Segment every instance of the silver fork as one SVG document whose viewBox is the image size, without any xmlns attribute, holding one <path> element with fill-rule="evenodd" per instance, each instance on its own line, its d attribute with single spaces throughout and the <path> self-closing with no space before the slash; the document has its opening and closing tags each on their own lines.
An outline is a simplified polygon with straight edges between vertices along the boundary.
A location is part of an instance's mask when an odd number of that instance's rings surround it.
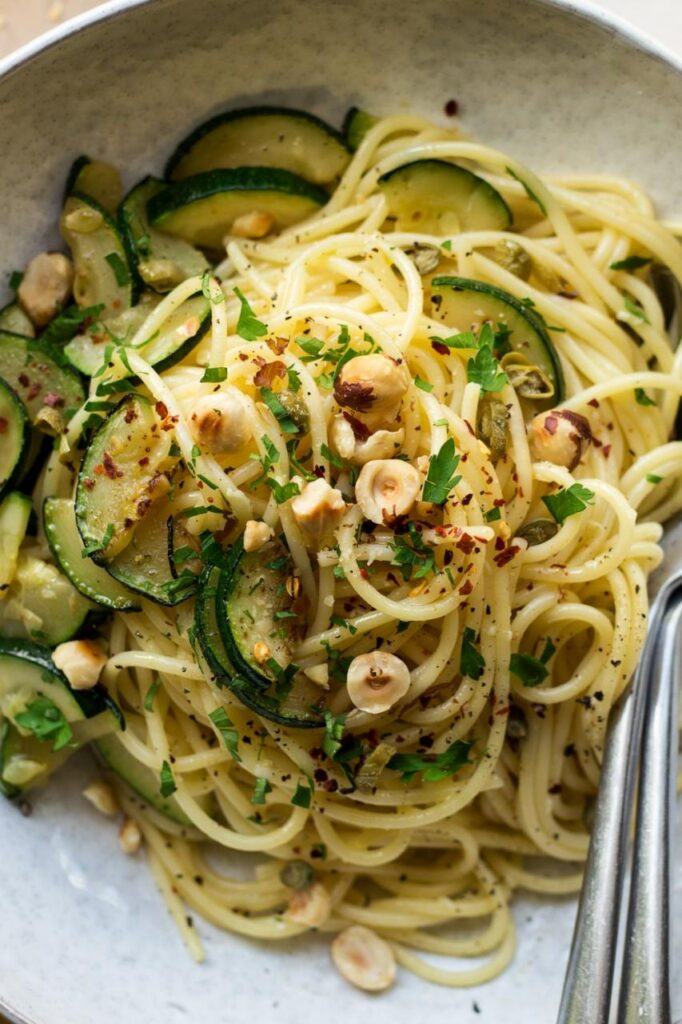
<svg viewBox="0 0 682 1024">
<path fill-rule="evenodd" d="M 667 527 L 663 542 L 664 560 L 650 581 L 651 606 L 648 633 L 634 680 L 614 711 L 606 746 L 589 852 L 557 1024 L 607 1024 L 617 1007 L 616 1024 L 671 1024 L 669 983 L 670 861 L 677 746 L 677 692 L 682 660 L 679 643 L 682 620 L 682 515 Z M 679 288 L 668 273 L 653 282 L 662 297 L 673 347 L 678 345 L 682 304 Z M 634 812 L 635 824 L 629 905 L 623 922 L 623 909 L 630 828 Z M 619 993 L 614 993 L 614 980 L 619 979 Z M 619 948 L 620 929 L 625 938 Z"/>
</svg>

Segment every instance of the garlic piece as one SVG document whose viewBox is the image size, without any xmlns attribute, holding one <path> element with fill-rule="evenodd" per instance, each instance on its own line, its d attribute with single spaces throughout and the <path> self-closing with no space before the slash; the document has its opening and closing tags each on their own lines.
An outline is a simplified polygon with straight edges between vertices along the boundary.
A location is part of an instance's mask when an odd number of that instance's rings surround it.
<svg viewBox="0 0 682 1024">
<path fill-rule="evenodd" d="M 353 985 L 365 991 L 381 991 L 387 989 L 394 983 L 396 975 L 396 963 L 394 954 L 389 944 L 369 929 L 361 925 L 353 925 L 338 934 L 331 944 L 331 953 L 333 961 L 342 976 Z"/>
<path fill-rule="evenodd" d="M 119 805 L 115 795 L 111 787 L 106 783 L 102 781 L 95 781 L 82 791 L 82 796 L 92 804 L 101 814 L 111 817 L 115 816 L 119 810 Z"/>
<path fill-rule="evenodd" d="M 274 228 L 275 221 L 272 215 L 263 211 L 252 211 L 236 218 L 231 227 L 231 235 L 238 237 L 256 239 L 266 236 Z"/>
<path fill-rule="evenodd" d="M 364 440 L 357 439 L 352 426 L 342 414 L 333 418 L 330 428 L 330 439 L 336 451 L 343 459 L 357 465 L 363 465 L 372 460 L 390 458 L 399 452 L 404 441 L 405 433 L 403 428 L 393 431 L 381 429 L 376 431 Z"/>
<path fill-rule="evenodd" d="M 418 471 L 410 464 L 398 459 L 385 459 L 383 460 L 372 460 L 364 465 L 357 479 L 355 490 L 356 498 L 365 518 L 379 525 L 389 523 L 396 518 L 407 514 L 411 510 L 421 491 L 421 481 Z"/>
<path fill-rule="evenodd" d="M 132 819 L 126 818 L 121 827 L 119 834 L 119 844 L 122 851 L 128 855 L 134 855 L 139 851 L 142 841 L 142 836 L 138 824 Z"/>
<path fill-rule="evenodd" d="M 53 652 L 53 661 L 57 668 L 63 672 L 72 688 L 78 690 L 89 689 L 95 686 L 102 670 L 108 659 L 96 642 L 88 640 L 67 641 L 57 646 Z"/>
<path fill-rule="evenodd" d="M 554 409 L 539 414 L 531 421 L 529 432 L 530 447 L 533 458 L 564 467 L 571 471 L 576 468 L 592 439 L 592 435 L 589 422 L 584 416 L 566 409 Z"/>
<path fill-rule="evenodd" d="M 314 882 L 310 887 L 294 892 L 290 898 L 286 915 L 287 919 L 295 923 L 305 925 L 312 928 L 319 927 L 325 923 L 331 914 L 331 899 L 325 887 L 319 882 Z"/>
<path fill-rule="evenodd" d="M 74 278 L 73 264 L 66 255 L 56 252 L 45 252 L 36 256 L 29 262 L 17 292 L 18 299 L 23 309 L 36 326 L 43 327 L 48 324 L 65 304 L 72 290 Z"/>
<path fill-rule="evenodd" d="M 266 544 L 274 535 L 274 529 L 264 522 L 260 521 L 249 520 L 246 524 L 243 537 L 243 543 L 244 551 L 251 552 L 258 550 Z"/>
<path fill-rule="evenodd" d="M 323 478 L 319 478 L 306 484 L 301 493 L 292 499 L 291 508 L 296 520 L 308 533 L 311 537 L 320 540 L 328 534 L 339 522 L 345 510 L 345 502 L 341 493 L 338 489 L 332 488 Z"/>
<path fill-rule="evenodd" d="M 346 683 L 348 694 L 355 707 L 370 714 L 379 714 L 388 710 L 406 695 L 410 686 L 410 673 L 406 663 L 392 653 L 377 650 L 356 656 L 351 662 L 347 672 Z"/>
<path fill-rule="evenodd" d="M 224 454 L 236 452 L 248 442 L 252 434 L 248 412 L 248 401 L 240 391 L 233 387 L 227 387 L 220 391 L 202 396 L 197 402 L 190 419 L 191 428 L 196 440 L 214 454 Z"/>
<path fill-rule="evenodd" d="M 394 360 L 382 354 L 376 353 L 352 358 L 342 368 L 336 379 L 334 393 L 336 400 L 340 406 L 351 409 L 360 416 L 371 430 L 394 427 L 399 416 L 401 403 L 407 391 L 409 383 L 409 374 L 403 362 Z"/>
</svg>

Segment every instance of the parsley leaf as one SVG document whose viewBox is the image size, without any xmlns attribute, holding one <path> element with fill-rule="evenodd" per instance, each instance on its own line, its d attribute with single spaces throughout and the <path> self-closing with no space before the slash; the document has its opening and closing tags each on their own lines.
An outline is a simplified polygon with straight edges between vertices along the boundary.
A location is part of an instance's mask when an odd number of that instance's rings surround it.
<svg viewBox="0 0 682 1024">
<path fill-rule="evenodd" d="M 501 509 L 499 506 L 495 506 L 487 511 L 484 515 L 485 521 L 489 523 L 492 522 L 501 520 Z"/>
<path fill-rule="evenodd" d="M 632 255 L 628 257 L 610 264 L 610 269 L 615 270 L 627 270 L 627 271 L 639 269 L 651 263 L 651 258 L 648 258 L 636 255 Z"/>
<path fill-rule="evenodd" d="M 327 710 L 324 715 L 325 719 L 325 734 L 322 741 L 322 748 L 326 755 L 333 759 L 341 748 L 344 734 L 345 716 L 343 714 L 335 718 L 331 711 Z"/>
<path fill-rule="evenodd" d="M 226 367 L 210 367 L 205 369 L 204 373 L 199 382 L 206 383 L 219 383 L 225 381 L 227 378 L 228 372 Z"/>
<path fill-rule="evenodd" d="M 283 504 L 295 496 L 301 493 L 298 484 L 294 481 L 289 481 L 284 484 L 280 484 L 274 477 L 267 477 L 266 482 L 273 494 L 278 505 Z"/>
<path fill-rule="evenodd" d="M 554 494 L 543 497 L 543 502 L 557 523 L 563 523 L 565 519 L 584 510 L 595 498 L 594 492 L 579 483 L 575 483 L 567 489 L 563 489 Z"/>
<path fill-rule="evenodd" d="M 463 632 L 460 662 L 460 670 L 461 674 L 475 680 L 479 680 L 485 669 L 485 659 L 475 645 L 475 641 L 476 635 L 474 630 L 468 627 Z"/>
<path fill-rule="evenodd" d="M 234 292 L 239 299 L 241 308 L 236 329 L 238 335 L 247 341 L 254 341 L 268 333 L 268 329 L 266 325 L 257 319 L 248 301 L 239 288 L 235 287 Z"/>
<path fill-rule="evenodd" d="M 32 733 L 39 740 L 43 742 L 53 740 L 53 751 L 57 752 L 67 746 L 73 737 L 73 732 L 61 709 L 48 698 L 44 697 L 39 697 L 27 705 L 26 709 L 15 716 L 16 724 Z"/>
<path fill-rule="evenodd" d="M 88 325 L 89 321 L 96 321 L 105 308 L 103 304 L 93 306 L 82 309 L 76 306 L 69 306 L 55 317 L 45 329 L 41 336 L 41 344 L 56 345 L 61 346 L 70 340 L 78 333 L 80 328 Z"/>
<path fill-rule="evenodd" d="M 251 803 L 255 805 L 264 805 L 266 802 L 266 795 L 271 792 L 272 788 L 268 780 L 263 777 L 258 777 L 255 782 L 253 792 L 251 798 Z"/>
<path fill-rule="evenodd" d="M 414 383 L 416 387 L 425 392 L 429 393 L 433 391 L 433 385 L 424 380 L 420 376 L 415 376 Z"/>
<path fill-rule="evenodd" d="M 118 286 L 123 287 L 130 282 L 130 272 L 127 264 L 117 252 L 111 252 L 104 257 L 106 261 L 112 269 Z"/>
<path fill-rule="evenodd" d="M 94 554 L 106 549 L 112 540 L 114 533 L 114 527 L 113 523 L 109 523 L 106 528 L 105 532 L 100 541 L 94 541 L 84 544 L 81 554 L 82 558 L 90 557 Z"/>
<path fill-rule="evenodd" d="M 172 770 L 170 764 L 164 760 L 162 766 L 160 776 L 160 792 L 163 797 L 170 797 L 177 789 Z"/>
<path fill-rule="evenodd" d="M 313 793 L 313 789 L 312 784 L 305 786 L 298 782 L 296 789 L 291 799 L 291 803 L 296 806 L 308 809 L 311 805 Z"/>
<path fill-rule="evenodd" d="M 434 755 L 430 754 L 423 755 L 406 753 L 393 755 L 387 766 L 390 770 L 399 771 L 403 781 L 409 782 L 421 771 L 423 781 L 430 782 L 439 781 L 453 775 L 467 764 L 471 763 L 468 756 L 472 745 L 469 741 L 456 740 L 446 750 L 439 754 Z"/>
<path fill-rule="evenodd" d="M 646 480 L 652 484 L 656 484 L 660 483 L 663 479 L 663 477 L 657 474 L 646 474 Z"/>
<path fill-rule="evenodd" d="M 156 679 L 150 686 L 145 696 L 144 705 L 145 710 L 152 712 L 154 699 L 160 687 L 160 679 Z"/>
<path fill-rule="evenodd" d="M 269 388 L 265 387 L 260 389 L 260 393 L 265 403 L 278 421 L 282 429 L 286 433 L 297 434 L 299 430 L 298 426 L 291 417 L 288 411 L 277 395 Z"/>
<path fill-rule="evenodd" d="M 286 371 L 287 373 L 288 387 L 292 392 L 297 393 L 301 387 L 301 379 L 299 373 L 293 366 L 289 366 Z"/>
<path fill-rule="evenodd" d="M 454 475 L 461 457 L 455 453 L 455 444 L 453 438 L 448 438 L 437 453 L 430 457 L 427 478 L 423 486 L 422 499 L 426 502 L 430 502 L 442 506 L 446 501 L 450 493 L 460 480 L 462 476 Z"/>
<path fill-rule="evenodd" d="M 467 377 L 469 382 L 478 383 L 484 392 L 498 392 L 507 384 L 508 378 L 505 372 L 501 370 L 499 363 L 493 354 L 492 348 L 485 343 L 478 350 L 475 356 L 467 361 Z"/>
<path fill-rule="evenodd" d="M 401 534 L 395 534 L 394 541 L 389 544 L 394 554 L 391 564 L 399 567 L 405 581 L 409 581 L 414 575 L 414 579 L 421 579 L 436 571 L 435 555 L 433 550 L 426 545 L 416 524 L 411 522 L 408 525 L 408 536 Z"/>
<path fill-rule="evenodd" d="M 637 403 L 642 406 L 656 406 L 656 402 L 648 396 L 643 388 L 635 388 L 635 398 Z"/>
<path fill-rule="evenodd" d="M 546 679 L 549 674 L 548 670 L 542 661 L 530 655 L 522 653 L 515 653 L 511 655 L 509 668 L 511 672 L 519 678 L 524 686 L 529 687 L 535 687 L 539 685 Z"/>
<path fill-rule="evenodd" d="M 636 302 L 628 296 L 624 296 L 624 309 L 630 314 L 645 323 L 649 324 L 650 322 L 643 308 Z"/>
<path fill-rule="evenodd" d="M 224 742 L 226 747 L 235 761 L 240 762 L 241 758 L 238 752 L 239 733 L 230 719 L 222 706 L 209 713 L 209 718 L 220 734 Z"/>
</svg>

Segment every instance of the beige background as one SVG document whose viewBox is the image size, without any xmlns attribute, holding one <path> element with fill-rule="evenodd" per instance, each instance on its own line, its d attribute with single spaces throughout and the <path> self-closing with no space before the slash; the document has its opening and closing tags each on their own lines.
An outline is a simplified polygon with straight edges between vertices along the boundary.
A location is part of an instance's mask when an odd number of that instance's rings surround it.
<svg viewBox="0 0 682 1024">
<path fill-rule="evenodd" d="M 98 5 L 98 0 L 0 0 L 0 57 L 36 35 L 46 31 L 66 19 Z M 596 0 L 595 5 L 610 11 L 627 20 L 682 56 L 682 0 Z M 508 0 L 512 4 L 518 0 Z"/>
</svg>

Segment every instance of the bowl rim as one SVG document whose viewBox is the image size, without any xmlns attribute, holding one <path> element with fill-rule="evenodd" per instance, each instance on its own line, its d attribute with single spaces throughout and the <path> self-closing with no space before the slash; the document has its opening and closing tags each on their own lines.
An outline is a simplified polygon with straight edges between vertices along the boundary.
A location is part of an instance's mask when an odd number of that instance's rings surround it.
<svg viewBox="0 0 682 1024">
<path fill-rule="evenodd" d="M 93 26 L 116 18 L 134 9 L 148 6 L 157 0 L 109 0 L 100 6 L 68 19 L 59 25 L 47 31 L 0 59 L 0 81 L 15 73 L 70 37 L 84 32 Z M 537 6 L 562 11 L 578 19 L 608 30 L 615 36 L 621 37 L 635 49 L 646 54 L 682 74 L 682 58 L 625 18 L 599 7 L 593 0 L 525 0 Z M 0 1012 L 16 1024 L 36 1024 L 33 1020 L 5 1002 L 0 993 Z"/>
<path fill-rule="evenodd" d="M 85 31 L 92 26 L 115 18 L 138 7 L 148 6 L 157 0 L 109 0 L 95 8 L 70 18 L 15 50 L 0 60 L 0 80 L 15 72 L 64 40 Z M 565 12 L 580 20 L 610 30 L 613 35 L 621 37 L 637 50 L 651 56 L 682 74 L 682 56 L 677 54 L 620 15 L 603 9 L 593 0 L 526 0 L 538 6 Z"/>
</svg>

